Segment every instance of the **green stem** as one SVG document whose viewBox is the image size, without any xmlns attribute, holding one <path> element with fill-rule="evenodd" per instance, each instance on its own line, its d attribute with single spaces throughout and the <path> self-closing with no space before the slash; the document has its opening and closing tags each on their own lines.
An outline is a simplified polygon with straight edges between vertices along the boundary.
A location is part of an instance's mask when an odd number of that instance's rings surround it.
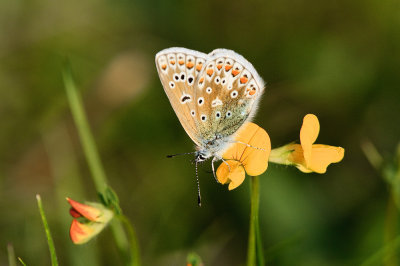
<svg viewBox="0 0 400 266">
<path fill-rule="evenodd" d="M 259 206 L 259 177 L 255 176 L 251 178 L 251 201 L 250 220 L 249 239 L 248 241 L 247 266 L 264 265 L 264 261 L 262 247 L 261 239 L 258 220 Z"/>
<path fill-rule="evenodd" d="M 107 180 L 104 169 L 103 169 L 98 151 L 95 144 L 83 106 L 81 97 L 72 77 L 70 65 L 67 64 L 63 72 L 64 83 L 70 107 L 78 132 L 85 156 L 92 174 L 92 179 L 97 190 L 102 196 L 106 196 L 107 184 Z M 135 261 L 139 261 L 136 257 L 137 253 L 133 254 L 130 254 L 129 249 L 129 242 L 122 225 L 120 221 L 116 220 L 111 223 L 111 229 L 118 248 L 123 253 L 128 255 L 128 265 L 140 265 L 138 264 L 131 264 Z M 131 246 L 136 246 L 136 243 L 131 243 Z M 132 259 L 132 255 L 136 256 Z"/>
<path fill-rule="evenodd" d="M 258 215 L 257 214 L 256 231 L 256 247 L 257 261 L 257 265 L 265 265 L 265 261 L 263 249 L 262 240 L 260 232 Z"/>
<path fill-rule="evenodd" d="M 57 258 L 54 243 L 51 234 L 46 217 L 44 211 L 40 195 L 36 195 L 39 210 L 42 220 L 44 226 L 48 244 L 50 252 L 51 258 L 51 262 L 52 266 L 58 266 L 58 262 Z"/>
<path fill-rule="evenodd" d="M 120 215 L 119 218 L 122 222 L 123 223 L 124 223 L 129 235 L 131 246 L 131 252 L 133 255 L 132 265 L 135 266 L 141 265 L 140 264 L 140 258 L 139 247 L 136 234 L 134 229 L 128 218 L 124 215 Z"/>
</svg>

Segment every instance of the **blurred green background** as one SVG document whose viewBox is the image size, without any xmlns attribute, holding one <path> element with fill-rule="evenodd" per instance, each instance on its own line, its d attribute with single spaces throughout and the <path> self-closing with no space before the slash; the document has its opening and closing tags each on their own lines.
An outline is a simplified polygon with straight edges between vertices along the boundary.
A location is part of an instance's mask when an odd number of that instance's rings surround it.
<svg viewBox="0 0 400 266">
<path fill-rule="evenodd" d="M 63 59 L 69 56 L 110 184 L 119 195 L 123 210 L 135 225 L 140 243 L 143 265 L 184 265 L 187 252 L 196 251 L 207 265 L 243 265 L 246 257 L 249 216 L 249 181 L 232 192 L 215 182 L 208 161 L 199 170 L 204 207 L 197 208 L 194 167 L 187 156 L 168 160 L 165 155 L 193 150 L 193 145 L 179 123 L 164 93 L 155 68 L 154 57 L 159 50 L 176 45 L 208 53 L 217 47 L 233 49 L 248 59 L 267 82 L 267 88 L 255 121 L 268 131 L 274 148 L 297 139 L 303 116 L 312 112 L 320 118 L 321 132 L 317 142 L 345 147 L 345 160 L 329 167 L 326 175 L 304 174 L 292 167 L 271 165 L 261 179 L 260 222 L 267 259 L 270 265 L 355 265 L 361 263 L 386 244 L 387 240 L 397 235 L 397 213 L 390 200 L 390 189 L 377 171 L 369 164 L 360 147 L 362 140 L 371 140 L 387 161 L 392 160 L 400 137 L 400 4 L 398 0 L 318 1 L 314 0 L 230 1 L 125 1 L 86 0 L 56 1 L 47 0 L 0 2 L 0 206 L 0 265 L 7 265 L 7 244 L 12 242 L 16 253 L 29 265 L 50 265 L 50 257 L 34 195 L 40 192 L 54 238 L 61 265 L 122 265 L 109 229 L 85 246 L 73 246 L 68 235 L 70 221 L 66 196 L 82 201 L 97 198 L 67 102 L 61 75 Z"/>
</svg>

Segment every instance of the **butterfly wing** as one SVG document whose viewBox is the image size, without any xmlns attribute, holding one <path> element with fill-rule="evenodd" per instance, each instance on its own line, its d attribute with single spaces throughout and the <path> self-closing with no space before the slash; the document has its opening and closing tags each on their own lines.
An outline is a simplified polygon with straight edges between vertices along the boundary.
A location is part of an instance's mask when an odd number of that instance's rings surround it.
<svg viewBox="0 0 400 266">
<path fill-rule="evenodd" d="M 264 90 L 264 82 L 250 63 L 245 58 L 231 50 L 221 49 L 217 49 L 209 54 L 209 59 L 206 61 L 202 70 L 199 74 L 195 86 L 195 95 L 196 111 L 199 135 L 205 142 L 212 140 L 216 137 L 224 138 L 234 135 L 243 124 L 254 116 L 258 104 L 261 96 Z"/>
<path fill-rule="evenodd" d="M 194 85 L 199 74 L 208 56 L 207 54 L 184 48 L 168 48 L 157 53 L 155 60 L 159 76 L 164 89 L 175 112 L 181 124 L 191 139 L 198 145 L 200 144 L 200 140 L 195 119 L 196 116 L 195 105 Z"/>
</svg>

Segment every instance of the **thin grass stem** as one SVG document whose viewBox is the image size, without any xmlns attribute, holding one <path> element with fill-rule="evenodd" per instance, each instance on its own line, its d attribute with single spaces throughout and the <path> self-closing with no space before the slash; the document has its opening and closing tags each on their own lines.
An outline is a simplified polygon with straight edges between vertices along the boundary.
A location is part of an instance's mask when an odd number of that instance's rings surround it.
<svg viewBox="0 0 400 266">
<path fill-rule="evenodd" d="M 19 262 L 24 266 L 28 266 L 26 264 L 22 259 L 23 258 L 18 257 Z"/>
<path fill-rule="evenodd" d="M 44 211 L 42 204 L 41 198 L 39 194 L 37 194 L 36 197 L 38 205 L 39 210 L 42 220 L 46 235 L 50 253 L 51 257 L 51 265 L 54 266 L 58 266 L 58 262 L 57 258 L 54 244 L 48 224 Z"/>
</svg>

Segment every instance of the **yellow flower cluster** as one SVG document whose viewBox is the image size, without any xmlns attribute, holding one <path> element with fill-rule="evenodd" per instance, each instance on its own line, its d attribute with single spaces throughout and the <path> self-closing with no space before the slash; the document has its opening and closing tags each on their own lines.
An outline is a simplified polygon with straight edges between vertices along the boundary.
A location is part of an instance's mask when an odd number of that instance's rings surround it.
<svg viewBox="0 0 400 266">
<path fill-rule="evenodd" d="M 300 132 L 300 144 L 291 143 L 281 147 L 271 150 L 271 146 L 270 139 L 266 131 L 253 123 L 248 123 L 243 126 L 238 133 L 235 139 L 236 141 L 223 155 L 224 162 L 219 167 L 217 171 L 217 178 L 223 184 L 229 184 L 228 189 L 231 190 L 239 186 L 245 180 L 245 173 L 251 176 L 261 175 L 268 168 L 268 161 L 273 163 L 289 165 L 294 165 L 301 171 L 305 173 L 315 172 L 320 174 L 325 173 L 329 164 L 340 162 L 344 156 L 344 148 L 320 144 L 314 144 L 319 134 L 320 126 L 317 116 L 309 114 L 304 117 L 302 126 Z"/>
</svg>

